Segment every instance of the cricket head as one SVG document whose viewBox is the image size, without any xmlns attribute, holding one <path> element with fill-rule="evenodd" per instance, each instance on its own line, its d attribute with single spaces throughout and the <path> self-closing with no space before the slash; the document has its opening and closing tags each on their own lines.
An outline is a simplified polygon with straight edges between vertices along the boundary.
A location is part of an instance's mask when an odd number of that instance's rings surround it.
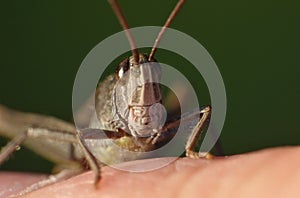
<svg viewBox="0 0 300 198">
<path fill-rule="evenodd" d="M 109 1 L 119 21 L 124 30 L 131 48 L 132 56 L 121 62 L 116 73 L 117 82 L 113 92 L 113 109 L 114 119 L 123 130 L 128 131 L 134 136 L 140 136 L 147 137 L 159 132 L 160 128 L 163 126 L 166 119 L 166 111 L 162 104 L 162 96 L 160 82 L 161 70 L 159 64 L 155 61 L 154 56 L 160 41 L 164 33 L 173 20 L 183 4 L 186 0 L 179 0 L 177 4 L 173 10 L 156 38 L 151 51 L 148 56 L 138 53 L 138 49 L 128 24 L 120 7 L 116 0 Z"/>
<path fill-rule="evenodd" d="M 116 78 L 119 80 L 115 87 L 114 96 L 114 113 L 119 119 L 124 121 L 127 128 L 132 136 L 146 137 L 150 136 L 158 132 L 163 126 L 166 119 L 166 111 L 162 104 L 162 93 L 160 84 L 161 76 L 161 69 L 159 64 L 154 61 L 148 61 L 148 57 L 143 54 L 139 54 L 139 61 L 137 64 L 133 56 L 130 57 L 121 62 L 116 72 Z"/>
</svg>

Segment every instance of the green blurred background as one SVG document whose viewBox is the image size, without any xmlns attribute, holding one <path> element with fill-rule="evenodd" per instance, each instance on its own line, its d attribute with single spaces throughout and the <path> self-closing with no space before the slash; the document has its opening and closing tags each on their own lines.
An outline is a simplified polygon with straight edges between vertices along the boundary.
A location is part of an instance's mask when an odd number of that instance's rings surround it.
<svg viewBox="0 0 300 198">
<path fill-rule="evenodd" d="M 228 111 L 221 139 L 226 154 L 234 154 L 283 145 L 300 145 L 300 88 L 299 84 L 300 66 L 300 2 L 295 0 L 279 1 L 264 0 L 224 1 L 196 1 L 188 0 L 174 22 L 171 27 L 188 34 L 200 42 L 208 51 L 218 65 L 226 86 Z M 72 87 L 77 70 L 85 56 L 94 46 L 107 37 L 122 30 L 108 3 L 103 0 L 80 1 L 60 0 L 42 0 L 38 1 L 29 0 L 25 1 L 1 1 L 0 6 L 1 35 L 0 72 L 0 103 L 19 110 L 34 112 L 56 116 L 69 121 L 72 115 L 71 102 Z M 177 0 L 126 1 L 120 0 L 121 5 L 131 27 L 144 26 L 162 26 Z M 21 149 L 0 169 L 26 171 L 48 171 L 52 167 L 51 163 L 43 160 L 26 149 Z M 171 53 L 159 50 L 156 57 L 159 61 L 170 64 L 181 65 L 186 63 L 180 58 L 176 57 Z M 190 77 L 198 90 L 206 89 L 205 85 L 198 78 Z M 200 96 L 201 102 L 205 104 L 209 103 L 209 95 L 203 91 Z M 188 70 L 184 70 L 188 74 L 194 73 Z M 1 139 L 0 146 L 6 142 Z"/>
</svg>

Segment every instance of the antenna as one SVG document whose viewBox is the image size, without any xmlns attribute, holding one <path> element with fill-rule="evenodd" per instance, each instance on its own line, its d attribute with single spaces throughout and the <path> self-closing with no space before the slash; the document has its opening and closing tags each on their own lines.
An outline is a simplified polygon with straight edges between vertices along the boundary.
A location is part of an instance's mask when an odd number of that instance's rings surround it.
<svg viewBox="0 0 300 198">
<path fill-rule="evenodd" d="M 139 62 L 139 52 L 138 52 L 136 44 L 132 34 L 130 30 L 129 31 L 129 26 L 123 14 L 120 6 L 117 1 L 118 0 L 108 0 L 108 1 L 111 5 L 111 6 L 117 17 L 123 29 L 124 30 L 129 42 L 131 48 L 132 54 L 134 58 L 135 63 L 138 64 Z"/>
<path fill-rule="evenodd" d="M 155 53 L 160 42 L 162 37 L 166 30 L 169 26 L 178 13 L 182 6 L 185 1 L 186 0 L 179 0 L 177 4 L 171 13 L 166 22 L 159 33 L 156 39 L 152 49 L 149 55 L 148 61 L 152 61 Z"/>
</svg>

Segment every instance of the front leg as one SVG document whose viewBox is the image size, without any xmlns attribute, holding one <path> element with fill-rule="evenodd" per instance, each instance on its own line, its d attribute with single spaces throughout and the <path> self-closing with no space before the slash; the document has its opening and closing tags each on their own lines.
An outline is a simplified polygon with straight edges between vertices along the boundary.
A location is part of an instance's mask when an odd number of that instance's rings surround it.
<svg viewBox="0 0 300 198">
<path fill-rule="evenodd" d="M 201 134 L 205 127 L 208 125 L 211 113 L 211 107 L 209 106 L 204 107 L 200 112 L 202 115 L 199 121 L 193 130 L 189 137 L 185 148 L 186 152 L 186 156 L 194 159 L 201 158 L 205 158 L 209 159 L 213 157 L 214 156 L 207 152 L 201 152 L 199 153 L 195 151 L 195 147 L 197 142 L 198 141 Z"/>
<path fill-rule="evenodd" d="M 90 168 L 94 173 L 94 184 L 96 188 L 99 182 L 101 178 L 101 165 L 96 158 L 91 152 L 88 148 L 83 138 L 81 133 L 79 132 L 78 131 L 77 136 L 78 143 L 82 150 L 84 154 L 86 161 L 87 161 Z"/>
</svg>

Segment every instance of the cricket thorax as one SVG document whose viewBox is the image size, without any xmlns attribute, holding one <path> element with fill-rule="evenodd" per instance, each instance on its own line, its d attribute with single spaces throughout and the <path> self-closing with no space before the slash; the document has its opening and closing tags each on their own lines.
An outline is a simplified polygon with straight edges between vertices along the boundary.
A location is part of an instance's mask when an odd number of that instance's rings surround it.
<svg viewBox="0 0 300 198">
<path fill-rule="evenodd" d="M 165 113 L 164 108 L 161 103 L 162 101 L 162 96 L 160 84 L 160 76 L 161 72 L 160 65 L 156 62 L 149 62 L 147 56 L 140 54 L 139 59 L 139 64 L 135 63 L 133 57 L 128 58 L 120 64 L 116 73 L 117 78 L 118 80 L 114 89 L 113 98 L 113 102 L 114 120 L 119 120 L 120 126 L 124 126 L 122 129 L 134 136 L 145 137 L 150 136 L 158 132 L 162 127 L 165 121 L 164 117 Z"/>
</svg>

